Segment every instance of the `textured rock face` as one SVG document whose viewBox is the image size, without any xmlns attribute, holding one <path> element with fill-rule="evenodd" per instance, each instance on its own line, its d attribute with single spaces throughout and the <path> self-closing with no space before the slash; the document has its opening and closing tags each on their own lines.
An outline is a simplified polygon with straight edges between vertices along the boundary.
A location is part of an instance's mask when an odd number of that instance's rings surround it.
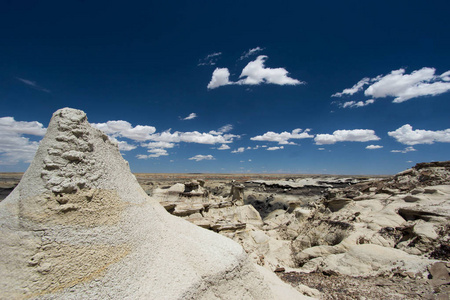
<svg viewBox="0 0 450 300">
<path fill-rule="evenodd" d="M 6 299 L 23 298 L 55 298 L 78 299 L 86 298 L 147 299 L 268 299 L 283 297 L 272 292 L 280 290 L 278 284 L 264 278 L 250 262 L 242 248 L 231 240 L 170 215 L 154 200 L 148 197 L 140 187 L 114 144 L 100 131 L 90 126 L 83 111 L 65 108 L 55 112 L 34 159 L 19 185 L 0 205 L 0 242 L 2 249 L 0 260 L 0 295 Z M 281 285 L 281 290 L 293 293 L 294 297 L 302 297 L 287 286 Z"/>
</svg>

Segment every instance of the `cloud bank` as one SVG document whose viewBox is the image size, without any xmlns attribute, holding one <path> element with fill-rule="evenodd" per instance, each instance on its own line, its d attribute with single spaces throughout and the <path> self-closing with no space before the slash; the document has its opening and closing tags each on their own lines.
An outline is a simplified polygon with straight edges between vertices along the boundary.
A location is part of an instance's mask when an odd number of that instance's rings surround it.
<svg viewBox="0 0 450 300">
<path fill-rule="evenodd" d="M 0 165 L 13 165 L 22 162 L 29 163 L 33 158 L 39 145 L 39 142 L 30 140 L 29 138 L 23 135 L 31 135 L 41 137 L 45 135 L 46 130 L 41 123 L 35 121 L 33 122 L 17 121 L 12 117 L 2 117 L 0 120 Z"/>
<path fill-rule="evenodd" d="M 205 160 L 215 160 L 215 158 L 211 155 L 197 155 L 188 159 L 190 160 L 194 160 L 198 162 L 198 161 Z"/>
<path fill-rule="evenodd" d="M 272 131 L 267 132 L 262 135 L 250 138 L 250 140 L 257 141 L 264 141 L 277 142 L 281 145 L 286 144 L 296 144 L 288 140 L 294 139 L 298 139 L 313 138 L 314 136 L 309 134 L 310 129 L 305 129 L 304 131 L 301 129 L 295 129 L 290 133 L 285 131 L 281 133 L 276 133 Z"/>
<path fill-rule="evenodd" d="M 394 131 L 388 132 L 388 135 L 394 138 L 399 142 L 403 144 L 409 145 L 424 144 L 432 144 L 436 142 L 443 142 L 450 143 L 450 129 L 440 130 L 442 131 L 421 130 L 419 129 L 413 130 L 412 125 L 406 124 Z"/>
<path fill-rule="evenodd" d="M 374 130 L 364 129 L 356 129 L 354 130 L 337 130 L 332 133 L 334 134 L 317 134 L 314 140 L 317 145 L 330 144 L 334 144 L 337 142 L 363 142 L 379 140 L 381 139 L 376 135 Z"/>
<path fill-rule="evenodd" d="M 343 90 L 342 92 L 333 94 L 332 97 L 340 97 L 354 94 L 364 89 L 364 86 L 369 85 L 364 92 L 364 95 L 375 99 L 389 97 L 394 97 L 393 103 L 400 103 L 414 98 L 426 96 L 435 96 L 450 91 L 450 71 L 447 71 L 440 75 L 435 74 L 436 70 L 433 68 L 425 67 L 410 73 L 412 74 L 405 74 L 405 69 L 392 70 L 390 74 L 384 75 L 380 75 L 374 78 L 364 78 L 352 87 Z"/>
</svg>

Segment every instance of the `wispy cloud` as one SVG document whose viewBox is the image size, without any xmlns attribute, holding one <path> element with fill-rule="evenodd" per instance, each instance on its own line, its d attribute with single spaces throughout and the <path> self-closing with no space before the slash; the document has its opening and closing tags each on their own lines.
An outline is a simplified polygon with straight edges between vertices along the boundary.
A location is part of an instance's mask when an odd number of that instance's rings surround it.
<svg viewBox="0 0 450 300">
<path fill-rule="evenodd" d="M 240 147 L 237 149 L 230 152 L 232 153 L 241 153 L 245 151 L 245 147 Z"/>
<path fill-rule="evenodd" d="M 372 99 L 368 99 L 370 100 L 362 101 L 348 101 L 342 104 L 341 107 L 344 108 L 357 108 L 366 106 L 374 103 L 376 101 Z"/>
<path fill-rule="evenodd" d="M 184 120 L 191 120 L 196 118 L 197 116 L 197 114 L 195 113 L 191 113 L 186 117 L 181 119 Z"/>
<path fill-rule="evenodd" d="M 284 149 L 284 146 L 275 146 L 273 147 L 269 147 L 265 150 L 269 151 L 272 151 Z"/>
<path fill-rule="evenodd" d="M 305 82 L 289 77 L 287 69 L 281 68 L 265 68 L 265 62 L 268 57 L 260 54 L 255 60 L 248 63 L 242 71 L 238 81 L 234 82 L 229 80 L 230 73 L 228 68 L 216 68 L 213 73 L 210 81 L 207 87 L 209 89 L 213 89 L 221 86 L 230 85 L 256 85 L 263 84 L 290 85 L 296 85 L 305 84 Z"/>
<path fill-rule="evenodd" d="M 408 124 L 406 124 L 399 128 L 394 131 L 388 132 L 388 135 L 394 138 L 399 142 L 403 144 L 409 145 L 424 144 L 432 144 L 435 142 L 443 142 L 450 143 L 450 128 L 443 130 L 439 131 L 423 130 L 418 129 L 414 130 L 412 126 Z"/>
<path fill-rule="evenodd" d="M 258 47 L 250 49 L 242 54 L 240 58 L 239 59 L 239 60 L 243 60 L 257 53 L 262 51 L 263 50 L 265 49 L 263 48 L 262 48 L 258 46 Z"/>
<path fill-rule="evenodd" d="M 215 158 L 211 155 L 197 155 L 188 159 L 190 160 L 194 160 L 198 162 L 198 161 L 207 160 L 215 160 Z"/>
<path fill-rule="evenodd" d="M 215 65 L 222 53 L 220 52 L 214 52 L 216 53 L 212 53 L 203 58 L 199 60 L 198 65 L 199 66 L 211 66 Z"/>
<path fill-rule="evenodd" d="M 34 81 L 17 77 L 16 78 L 16 79 L 29 86 L 35 89 L 43 92 L 50 93 L 50 90 L 47 89 L 40 86 Z"/>
<path fill-rule="evenodd" d="M 376 135 L 374 130 L 364 129 L 356 129 L 354 130 L 337 130 L 332 133 L 334 134 L 317 134 L 314 140 L 317 145 L 330 144 L 334 144 L 337 142 L 363 142 L 379 140 L 381 139 Z"/>
<path fill-rule="evenodd" d="M 267 132 L 262 135 L 250 138 L 250 140 L 257 141 L 264 141 L 277 142 L 280 144 L 295 144 L 294 142 L 290 142 L 289 140 L 294 139 L 299 139 L 312 138 L 315 136 L 309 134 L 310 130 L 311 129 L 305 129 L 304 131 L 301 129 L 295 129 L 291 132 L 287 132 L 285 131 L 281 133 L 276 133 L 272 131 Z"/>
<path fill-rule="evenodd" d="M 410 146 L 411 147 L 406 147 L 405 149 L 401 150 L 391 150 L 392 153 L 404 153 L 402 154 L 410 152 L 417 151 L 414 147 Z"/>
<path fill-rule="evenodd" d="M 364 78 L 357 83 L 352 88 L 344 89 L 343 92 L 333 94 L 332 97 L 340 97 L 348 95 L 352 95 L 364 89 L 364 86 L 369 85 L 364 92 L 365 95 L 374 99 L 389 97 L 394 97 L 393 103 L 400 103 L 415 98 L 425 96 L 435 96 L 450 91 L 450 71 L 447 71 L 440 75 L 435 74 L 436 70 L 433 68 L 426 67 L 412 72 L 410 74 L 405 74 L 405 69 L 392 70 L 388 75 L 382 75 L 372 78 Z"/>
<path fill-rule="evenodd" d="M 383 148 L 383 146 L 379 145 L 370 145 L 366 146 L 366 149 L 372 150 L 379 149 Z"/>
<path fill-rule="evenodd" d="M 354 87 L 344 89 L 342 92 L 339 92 L 332 95 L 332 97 L 341 97 L 344 95 L 352 95 L 362 90 L 365 85 L 369 84 L 370 80 L 370 78 L 364 78 L 361 80 L 353 86 Z"/>
</svg>

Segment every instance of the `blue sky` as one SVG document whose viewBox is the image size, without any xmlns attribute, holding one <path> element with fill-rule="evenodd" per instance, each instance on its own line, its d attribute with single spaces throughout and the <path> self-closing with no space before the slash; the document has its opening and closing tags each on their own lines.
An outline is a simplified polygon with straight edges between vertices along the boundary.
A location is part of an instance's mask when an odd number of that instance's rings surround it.
<svg viewBox="0 0 450 300">
<path fill-rule="evenodd" d="M 0 165 L 0 171 L 25 171 L 53 112 L 62 107 L 78 108 L 86 111 L 90 123 L 104 130 L 116 140 L 134 172 L 293 173 L 366 174 L 393 174 L 420 162 L 450 159 L 450 25 L 448 21 L 449 1 L 307 1 L 81 1 L 3 1 L 0 5 Z"/>
</svg>

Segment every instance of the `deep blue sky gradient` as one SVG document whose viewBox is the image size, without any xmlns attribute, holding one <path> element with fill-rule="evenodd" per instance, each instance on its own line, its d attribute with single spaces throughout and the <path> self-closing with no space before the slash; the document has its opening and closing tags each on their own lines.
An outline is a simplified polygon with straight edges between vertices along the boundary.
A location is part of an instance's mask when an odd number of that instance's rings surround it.
<svg viewBox="0 0 450 300">
<path fill-rule="evenodd" d="M 171 155 L 147 160 L 137 160 L 136 154 L 145 154 L 144 147 L 124 153 L 134 172 L 254 172 L 369 174 L 386 174 L 398 172 L 418 162 L 449 159 L 450 144 L 415 145 L 416 151 L 403 154 L 389 151 L 406 148 L 386 133 L 409 123 L 414 129 L 443 130 L 450 128 L 450 92 L 434 97 L 420 97 L 398 104 L 392 103 L 392 98 L 379 99 L 373 104 L 363 108 L 343 109 L 333 103 L 331 95 L 353 85 L 364 77 L 372 77 L 405 67 L 407 73 L 424 67 L 435 67 L 437 75 L 450 70 L 450 24 L 448 20 L 450 1 L 120 1 L 1 1 L 0 9 L 0 117 L 10 116 L 19 121 L 39 121 L 46 127 L 53 111 L 63 107 L 72 107 L 84 110 L 92 123 L 123 119 L 135 125 L 154 125 L 158 132 L 166 130 L 209 132 L 229 123 L 233 125 L 232 133 L 242 135 L 227 152 L 210 148 L 221 146 L 182 143 L 168 151 Z M 267 85 L 249 86 L 232 85 L 210 90 L 206 88 L 216 67 L 227 67 L 231 73 L 230 80 L 236 81 L 242 69 L 254 56 L 246 60 L 238 60 L 242 53 L 257 46 L 265 48 L 260 54 L 267 55 L 266 67 L 285 67 L 290 77 L 306 82 L 306 85 L 288 86 Z M 276 143 L 250 141 L 251 137 L 269 132 L 291 131 L 296 128 L 312 128 L 311 134 L 330 133 L 339 129 L 373 129 L 382 140 L 371 142 L 341 142 L 331 145 L 315 145 L 313 139 L 293 140 L 301 145 L 287 145 L 279 151 L 252 150 L 234 154 L 229 150 L 261 144 L 277 147 Z M 223 52 L 215 66 L 198 66 L 199 60 L 214 52 Z M 52 92 L 47 93 L 23 84 L 17 77 L 33 81 Z M 187 159 L 198 154 L 212 154 L 216 160 L 198 162 Z M 25 170 L 26 163 L 11 166 L 0 166 L 3 171 Z M 199 117 L 188 121 L 179 120 L 194 111 Z M 368 144 L 384 145 L 384 149 L 366 150 Z M 369 100 L 359 93 L 345 100 Z"/>
</svg>

